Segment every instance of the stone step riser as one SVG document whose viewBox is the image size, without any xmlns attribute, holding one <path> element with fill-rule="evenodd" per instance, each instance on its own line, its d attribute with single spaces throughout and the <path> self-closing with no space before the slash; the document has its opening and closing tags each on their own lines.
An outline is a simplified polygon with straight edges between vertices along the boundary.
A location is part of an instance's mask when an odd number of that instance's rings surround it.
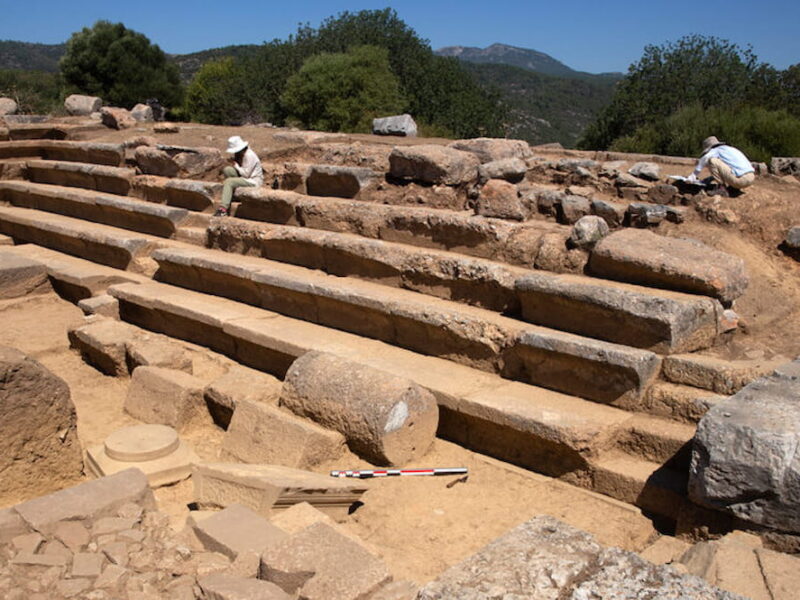
<svg viewBox="0 0 800 600">
<path fill-rule="evenodd" d="M 22 141 L 0 142 L 0 159 L 13 158 L 35 158 L 104 165 L 119 167 L 124 161 L 124 150 L 121 145 L 84 142 L 38 140 Z"/>
<path fill-rule="evenodd" d="M 132 169 L 128 169 L 76 163 L 32 160 L 28 161 L 26 174 L 29 181 L 39 183 L 79 188 L 127 196 L 131 189 L 131 182 L 136 172 Z"/>
</svg>

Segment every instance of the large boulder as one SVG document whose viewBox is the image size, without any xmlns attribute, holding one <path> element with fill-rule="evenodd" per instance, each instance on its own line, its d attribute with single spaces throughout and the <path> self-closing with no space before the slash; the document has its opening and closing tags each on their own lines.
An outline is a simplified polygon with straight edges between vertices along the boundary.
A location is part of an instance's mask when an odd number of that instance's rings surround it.
<svg viewBox="0 0 800 600">
<path fill-rule="evenodd" d="M 53 491 L 75 482 L 82 474 L 82 454 L 77 435 L 77 416 L 68 385 L 38 362 L 13 348 L 0 346 L 0 414 L 4 415 L 0 423 L 0 505 L 5 505 Z"/>
<path fill-rule="evenodd" d="M 723 302 L 732 302 L 746 290 L 749 280 L 743 259 L 714 249 L 696 240 L 685 238 L 670 238 L 658 235 L 647 230 L 625 229 L 611 234 L 596 245 L 591 255 L 589 266 L 592 273 L 598 276 L 632 283 L 701 294 L 717 298 Z"/>
<path fill-rule="evenodd" d="M 154 121 L 154 116 L 153 111 L 151 107 L 145 104 L 140 103 L 134 106 L 130 114 L 136 121 L 141 122 L 150 122 Z"/>
<path fill-rule="evenodd" d="M 192 179 L 202 177 L 212 173 L 216 174 L 225 166 L 226 160 L 221 151 L 212 147 L 198 147 L 194 148 L 180 148 L 177 152 L 166 150 L 172 157 L 173 161 L 177 164 L 182 177 Z"/>
<path fill-rule="evenodd" d="M 418 132 L 416 123 L 409 113 L 401 115 L 373 119 L 372 128 L 373 134 L 412 137 L 416 137 Z"/>
<path fill-rule="evenodd" d="M 731 514 L 745 521 L 787 532 L 800 533 L 800 399 L 800 360 L 796 360 L 769 376 L 756 380 L 731 397 L 716 404 L 700 421 L 694 443 L 689 484 L 689 496 L 695 503 Z"/>
<path fill-rule="evenodd" d="M 176 177 L 179 172 L 179 167 L 167 153 L 155 147 L 149 146 L 138 146 L 135 151 L 134 158 L 140 170 L 145 174 L 166 177 Z"/>
<path fill-rule="evenodd" d="M 377 180 L 376 173 L 370 169 L 366 168 L 332 165 L 311 165 L 306 181 L 306 190 L 309 195 L 348 198 L 355 198 L 362 189 Z"/>
<path fill-rule="evenodd" d="M 475 138 L 473 139 L 457 140 L 449 144 L 449 147 L 454 149 L 472 153 L 478 157 L 481 163 L 486 163 L 499 160 L 511 158 L 518 158 L 524 160 L 533 156 L 533 154 L 528 143 L 523 140 L 517 140 L 493 138 Z"/>
<path fill-rule="evenodd" d="M 615 548 L 604 548 L 589 534 L 569 526 L 551 517 L 542 516 L 524 523 L 446 571 L 419 592 L 417 600 L 481 600 L 500 599 L 553 600 L 560 598 L 573 600 L 647 598 L 691 598 L 697 600 L 732 600 L 738 597 L 713 587 L 698 577 L 683 575 L 673 568 L 651 564 L 633 553 Z"/>
<path fill-rule="evenodd" d="M 17 113 L 18 107 L 16 101 L 10 98 L 6 97 L 0 97 L 0 117 L 8 115 L 13 115 Z"/>
<path fill-rule="evenodd" d="M 107 107 L 103 107 L 100 112 L 101 114 L 101 122 L 107 127 L 118 130 L 131 128 L 136 125 L 136 121 L 128 110 L 121 108 Z"/>
<path fill-rule="evenodd" d="M 102 98 L 76 94 L 66 97 L 64 104 L 65 108 L 70 115 L 75 116 L 88 116 L 94 113 L 100 112 L 102 105 Z"/>
<path fill-rule="evenodd" d="M 410 179 L 430 184 L 457 185 L 477 180 L 479 161 L 474 154 L 447 147 L 432 145 L 419 145 L 399 147 L 394 148 L 389 158 L 390 164 L 390 176 L 401 179 Z"/>
</svg>

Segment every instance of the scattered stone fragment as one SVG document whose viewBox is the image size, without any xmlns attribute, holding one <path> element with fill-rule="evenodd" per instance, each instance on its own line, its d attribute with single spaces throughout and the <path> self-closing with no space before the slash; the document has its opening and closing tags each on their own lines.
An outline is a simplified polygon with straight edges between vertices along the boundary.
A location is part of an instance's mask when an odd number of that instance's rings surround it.
<svg viewBox="0 0 800 600">
<path fill-rule="evenodd" d="M 672 206 L 665 207 L 666 213 L 666 217 L 667 221 L 678 224 L 682 223 L 686 220 L 687 208 Z"/>
<path fill-rule="evenodd" d="M 102 104 L 102 100 L 98 97 L 93 97 L 84 95 L 72 94 L 66 98 L 64 104 L 65 108 L 70 115 L 77 116 L 88 116 L 101 110 Z"/>
<path fill-rule="evenodd" d="M 657 181 L 660 176 L 660 166 L 651 162 L 638 162 L 631 167 L 627 172 L 636 177 L 649 181 Z"/>
<path fill-rule="evenodd" d="M 73 555 L 72 568 L 72 577 L 85 577 L 94 578 L 99 576 L 102 572 L 104 558 L 102 554 L 90 553 L 77 553 Z"/>
<path fill-rule="evenodd" d="M 119 320 L 119 303 L 117 299 L 105 294 L 100 295 L 84 299 L 78 302 L 78 307 L 87 315 L 98 315 L 107 317 L 112 319 Z"/>
<path fill-rule="evenodd" d="M 273 525 L 247 507 L 237 504 L 233 504 L 212 516 L 201 521 L 195 527 L 195 532 L 208 551 L 221 553 L 233 560 L 241 553 L 249 551 L 260 552 L 282 541 L 287 535 L 284 531 Z"/>
<path fill-rule="evenodd" d="M 55 554 L 52 553 L 48 554 L 19 553 L 11 560 L 11 564 L 18 565 L 55 566 L 63 566 L 69 564 L 69 557 L 65 555 Z"/>
<path fill-rule="evenodd" d="M 655 564 L 668 564 L 680 558 L 692 545 L 677 538 L 668 535 L 664 535 L 659 537 L 656 541 L 639 554 L 641 557 Z"/>
<path fill-rule="evenodd" d="M 202 422 L 210 418 L 203 399 L 204 386 L 201 381 L 181 371 L 156 367 L 139 367 L 133 373 L 124 408 L 127 413 L 146 423 L 168 425 L 180 431 L 193 423 Z"/>
<path fill-rule="evenodd" d="M 432 444 L 438 424 L 438 405 L 431 393 L 412 382 L 331 354 L 311 352 L 296 360 L 287 373 L 281 395 L 281 404 L 301 416 L 309 417 L 324 427 L 336 429 L 345 436 L 350 447 L 354 452 L 376 464 L 403 465 L 424 455 Z"/>
<path fill-rule="evenodd" d="M 542 214 L 555 217 L 558 213 L 561 203 L 566 196 L 563 192 L 548 190 L 539 193 L 537 197 L 537 205 L 538 211 Z"/>
<path fill-rule="evenodd" d="M 795 176 L 800 175 L 800 157 L 773 157 L 770 164 L 770 169 L 773 174 L 778 175 L 793 175 Z"/>
<path fill-rule="evenodd" d="M 310 600 L 356 600 L 367 596 L 392 579 L 382 561 L 367 551 L 364 547 L 325 524 L 317 523 L 290 536 L 277 544 L 270 547 L 262 554 L 260 578 L 274 583 L 290 595 L 299 592 L 300 597 Z"/>
<path fill-rule="evenodd" d="M 496 138 L 471 138 L 473 139 L 457 140 L 450 143 L 448 147 L 458 150 L 472 153 L 478 157 L 481 163 L 487 163 L 499 160 L 516 158 L 524 160 L 531 158 L 533 154 L 528 143 L 523 140 L 504 139 Z"/>
<path fill-rule="evenodd" d="M 262 515 L 269 515 L 273 508 L 286 508 L 306 501 L 335 519 L 344 518 L 353 504 L 366 490 L 366 486 L 357 480 L 342 480 L 311 472 L 274 465 L 221 464 L 200 464 L 195 467 L 192 478 L 195 488 L 195 500 L 200 507 L 226 507 L 236 503 L 242 504 Z"/>
<path fill-rule="evenodd" d="M 224 375 L 213 382 L 205 388 L 204 395 L 208 408 L 215 423 L 224 428 L 228 428 L 232 416 L 238 404 L 245 401 L 276 405 L 280 394 L 282 382 L 271 375 L 236 365 Z"/>
<path fill-rule="evenodd" d="M 293 600 L 290 596 L 274 584 L 264 581 L 233 576 L 219 573 L 202 578 L 197 583 L 203 591 L 205 600 Z"/>
<path fill-rule="evenodd" d="M 527 218 L 528 212 L 523 205 L 518 195 L 516 186 L 500 179 L 490 179 L 481 189 L 476 208 L 476 214 L 483 216 L 522 221 Z"/>
<path fill-rule="evenodd" d="M 372 133 L 378 135 L 388 135 L 410 137 L 416 137 L 418 130 L 417 125 L 411 115 L 407 114 L 373 119 L 372 124 Z"/>
<path fill-rule="evenodd" d="M 310 468 L 340 456 L 344 450 L 345 438 L 341 433 L 321 427 L 315 423 L 297 416 L 287 410 L 266 404 L 247 401 L 238 402 L 224 439 L 220 455 L 223 460 L 232 459 L 248 463 L 274 464 L 297 468 Z"/>
<path fill-rule="evenodd" d="M 479 161 L 474 154 L 447 147 L 432 145 L 409 146 L 395 147 L 390 156 L 390 176 L 401 179 L 410 179 L 431 184 L 457 185 L 477 180 Z"/>
<path fill-rule="evenodd" d="M 370 596 L 368 600 L 416 600 L 420 587 L 416 584 L 409 581 L 398 581 L 389 583 Z"/>
<path fill-rule="evenodd" d="M 64 521 L 56 525 L 54 529 L 54 536 L 59 540 L 73 552 L 79 552 L 90 543 L 90 535 L 88 530 L 82 523 L 74 521 Z"/>
<path fill-rule="evenodd" d="M 590 248 L 609 233 L 609 227 L 605 220 L 598 216 L 584 216 L 575 223 L 569 238 L 572 245 L 576 247 L 586 248 Z"/>
<path fill-rule="evenodd" d="M 66 598 L 71 598 L 77 596 L 88 589 L 92 583 L 87 579 L 68 579 L 66 580 L 62 580 L 56 583 L 56 588 L 61 595 Z"/>
</svg>

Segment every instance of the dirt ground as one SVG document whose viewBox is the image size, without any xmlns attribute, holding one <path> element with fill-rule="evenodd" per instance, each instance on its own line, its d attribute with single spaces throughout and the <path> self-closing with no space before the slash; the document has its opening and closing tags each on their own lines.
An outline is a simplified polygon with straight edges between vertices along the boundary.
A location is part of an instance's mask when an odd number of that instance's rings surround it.
<svg viewBox="0 0 800 600">
<path fill-rule="evenodd" d="M 595 534 L 602 543 L 640 551 L 657 535 L 652 523 L 634 507 L 476 454 L 439 439 L 421 463 L 409 466 L 468 466 L 469 479 L 448 487 L 456 478 L 394 478 L 367 481 L 369 490 L 363 497 L 363 504 L 343 525 L 373 546 L 385 559 L 395 577 L 424 583 L 518 524 L 540 514 L 548 514 Z M 0 302 L 0 317 L 5 325 L 0 343 L 14 346 L 33 356 L 69 384 L 78 415 L 78 434 L 83 448 L 99 444 L 116 429 L 138 423 L 122 411 L 130 380 L 106 376 L 83 362 L 79 354 L 68 347 L 67 329 L 84 321 L 80 309 L 52 294 L 18 300 Z M 155 490 L 160 509 L 170 515 L 175 529 L 183 527 L 193 496 L 192 484 L 188 481 Z M 203 460 L 216 461 L 224 431 L 210 424 L 182 434 Z M 209 382 L 223 373 L 231 363 L 228 359 L 187 343 L 198 379 Z M 319 472 L 325 473 L 334 468 L 365 468 L 369 465 L 351 454 L 334 464 L 320 466 Z"/>
</svg>

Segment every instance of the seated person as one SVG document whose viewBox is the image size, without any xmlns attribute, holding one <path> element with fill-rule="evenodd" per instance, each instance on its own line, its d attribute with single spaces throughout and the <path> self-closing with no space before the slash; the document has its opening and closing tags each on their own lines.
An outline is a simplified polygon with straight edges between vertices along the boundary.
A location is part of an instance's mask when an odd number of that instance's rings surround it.
<svg viewBox="0 0 800 600">
<path fill-rule="evenodd" d="M 255 187 L 263 185 L 264 180 L 262 167 L 258 156 L 240 136 L 233 136 L 228 139 L 227 153 L 233 155 L 233 166 L 228 166 L 223 169 L 224 181 L 221 204 L 216 211 L 215 216 L 227 216 L 230 210 L 234 189 L 238 187 Z"/>
<path fill-rule="evenodd" d="M 729 196 L 735 197 L 741 194 L 743 189 L 751 185 L 755 178 L 755 172 L 751 163 L 741 151 L 720 141 L 714 136 L 710 136 L 703 141 L 703 152 L 693 172 L 687 180 L 691 182 L 697 181 L 697 176 L 706 166 L 711 174 L 711 179 L 719 184 Z"/>
</svg>

